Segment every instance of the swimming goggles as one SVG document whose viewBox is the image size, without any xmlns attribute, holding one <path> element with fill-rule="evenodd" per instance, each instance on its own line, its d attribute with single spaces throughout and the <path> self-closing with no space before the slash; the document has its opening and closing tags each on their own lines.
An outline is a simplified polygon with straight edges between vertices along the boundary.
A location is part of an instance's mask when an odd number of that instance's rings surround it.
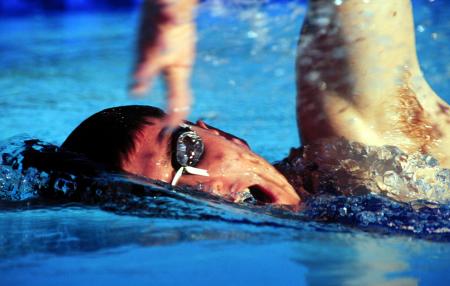
<svg viewBox="0 0 450 286">
<path fill-rule="evenodd" d="M 204 144 L 200 136 L 188 125 L 182 124 L 172 135 L 171 149 L 172 151 L 172 165 L 177 171 L 171 183 L 172 186 L 176 186 L 183 173 L 185 173 L 202 176 L 209 176 L 207 170 L 194 167 L 199 163 L 199 162 L 204 152 Z"/>
</svg>

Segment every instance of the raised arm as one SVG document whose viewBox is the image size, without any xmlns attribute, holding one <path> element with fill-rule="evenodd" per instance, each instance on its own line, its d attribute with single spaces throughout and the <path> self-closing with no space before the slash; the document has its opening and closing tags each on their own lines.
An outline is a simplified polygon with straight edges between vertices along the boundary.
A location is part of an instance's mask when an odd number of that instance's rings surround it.
<svg viewBox="0 0 450 286">
<path fill-rule="evenodd" d="M 345 0 L 341 1 L 321 0 L 311 0 L 306 18 L 302 29 L 298 50 L 297 67 L 297 117 L 303 143 L 308 144 L 324 138 L 341 137 L 371 145 L 395 145 L 407 152 L 416 152 L 431 153 L 447 164 L 450 152 L 445 149 L 449 142 L 449 114 L 441 111 L 447 109 L 448 105 L 433 92 L 423 77 L 416 55 L 414 27 L 410 0 Z"/>
<path fill-rule="evenodd" d="M 143 95 L 148 91 L 154 78 L 161 74 L 166 82 L 168 103 L 167 108 L 167 125 L 174 126 L 180 123 L 189 113 L 191 102 L 190 76 L 195 56 L 195 45 L 196 37 L 194 17 L 197 0 L 145 0 L 142 5 L 141 20 L 138 36 L 137 58 L 133 76 L 134 81 L 131 87 L 132 94 Z"/>
</svg>

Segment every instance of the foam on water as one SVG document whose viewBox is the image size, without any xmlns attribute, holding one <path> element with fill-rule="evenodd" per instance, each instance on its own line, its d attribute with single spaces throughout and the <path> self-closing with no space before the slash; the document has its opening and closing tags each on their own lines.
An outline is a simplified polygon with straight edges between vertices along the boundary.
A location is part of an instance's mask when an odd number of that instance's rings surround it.
<svg viewBox="0 0 450 286">
<path fill-rule="evenodd" d="M 434 203 L 448 203 L 450 198 L 450 170 L 440 167 L 438 161 L 430 155 L 426 155 L 419 152 L 407 154 L 395 146 L 369 146 L 356 142 L 351 142 L 342 138 L 330 140 L 324 140 L 319 143 L 292 150 L 290 156 L 277 164 L 278 169 L 283 172 L 298 190 L 305 189 L 310 193 L 331 192 L 336 194 L 357 195 L 363 193 L 374 193 L 384 195 L 397 201 L 408 202 L 422 200 Z"/>
</svg>

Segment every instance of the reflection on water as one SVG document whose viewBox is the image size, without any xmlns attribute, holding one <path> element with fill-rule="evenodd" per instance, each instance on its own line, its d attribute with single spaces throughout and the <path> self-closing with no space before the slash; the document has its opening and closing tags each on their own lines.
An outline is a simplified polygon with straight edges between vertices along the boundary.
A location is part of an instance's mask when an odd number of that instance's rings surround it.
<svg viewBox="0 0 450 286">
<path fill-rule="evenodd" d="M 227 224 L 204 221 L 175 221 L 167 219 L 146 219 L 130 216 L 119 217 L 84 206 L 66 205 L 67 206 L 15 212 L 3 212 L 1 224 L 2 233 L 0 255 L 5 259 L 36 253 L 47 253 L 59 255 L 68 255 L 93 252 L 111 249 L 127 245 L 137 245 L 149 247 L 199 241 L 235 241 L 253 243 L 267 243 L 272 240 L 284 239 L 284 235 L 276 232 L 272 227 L 255 227 L 237 224 L 229 228 Z"/>
<path fill-rule="evenodd" d="M 352 237 L 344 236 L 336 236 L 327 248 L 318 248 L 322 242 L 309 241 L 297 246 L 299 250 L 296 259 L 300 263 L 314 270 L 306 276 L 308 282 L 312 285 L 322 285 L 326 280 L 325 284 L 336 285 L 418 285 L 421 280 L 416 275 L 411 275 L 412 271 L 416 271 L 410 262 L 419 252 L 422 256 L 427 254 L 427 244 L 423 243 L 420 247 L 411 247 L 407 241 L 400 241 L 393 239 L 387 238 L 375 240 L 356 236 Z M 439 259 L 445 259 L 446 253 L 439 253 Z M 410 252 L 413 248 L 414 254 Z M 447 267 L 442 267 L 442 271 Z"/>
<path fill-rule="evenodd" d="M 450 261 L 450 251 L 447 245 L 418 240 L 411 240 L 405 237 L 370 235 L 357 232 L 324 232 L 314 228 L 296 229 L 255 226 L 231 222 L 175 220 L 112 215 L 90 207 L 75 206 L 71 207 L 10 212 L 2 211 L 0 242 L 1 260 L 0 264 L 1 282 L 18 281 L 34 276 L 38 285 L 47 283 L 49 274 L 55 275 L 53 285 L 61 281 L 63 273 L 75 273 L 80 280 L 101 279 L 106 275 L 116 275 L 114 271 L 128 277 L 133 281 L 148 277 L 144 273 L 148 271 L 162 271 L 154 276 L 155 281 L 165 281 L 162 273 L 170 272 L 175 280 L 198 270 L 207 276 L 192 278 L 203 286 L 213 282 L 220 285 L 226 285 L 225 273 L 232 272 L 235 279 L 249 283 L 257 281 L 263 283 L 265 278 L 275 283 L 275 277 L 286 282 L 293 279 L 313 285 L 378 285 L 388 283 L 394 285 L 414 285 L 419 282 L 435 286 L 446 277 Z M 207 273 L 215 273 L 211 278 Z"/>
</svg>

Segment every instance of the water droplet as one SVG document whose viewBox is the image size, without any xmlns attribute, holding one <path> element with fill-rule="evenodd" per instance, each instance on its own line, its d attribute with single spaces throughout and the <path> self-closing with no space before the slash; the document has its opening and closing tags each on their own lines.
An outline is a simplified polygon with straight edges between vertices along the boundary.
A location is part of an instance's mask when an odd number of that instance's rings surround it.
<svg viewBox="0 0 450 286">
<path fill-rule="evenodd" d="M 313 71 L 309 72 L 306 76 L 306 80 L 310 82 L 314 82 L 318 80 L 320 77 L 320 73 L 317 71 Z"/>
<path fill-rule="evenodd" d="M 254 39 L 258 37 L 258 34 L 254 31 L 248 31 L 247 33 L 247 37 L 251 39 Z"/>
<path fill-rule="evenodd" d="M 347 215 L 347 208 L 345 207 L 339 209 L 339 213 L 342 217 L 343 216 Z"/>
<path fill-rule="evenodd" d="M 322 80 L 319 84 L 319 88 L 321 91 L 325 91 L 327 88 L 327 83 L 323 81 Z"/>
<path fill-rule="evenodd" d="M 422 25 L 418 25 L 416 29 L 417 29 L 418 32 L 424 32 L 425 31 L 425 27 Z"/>
</svg>

